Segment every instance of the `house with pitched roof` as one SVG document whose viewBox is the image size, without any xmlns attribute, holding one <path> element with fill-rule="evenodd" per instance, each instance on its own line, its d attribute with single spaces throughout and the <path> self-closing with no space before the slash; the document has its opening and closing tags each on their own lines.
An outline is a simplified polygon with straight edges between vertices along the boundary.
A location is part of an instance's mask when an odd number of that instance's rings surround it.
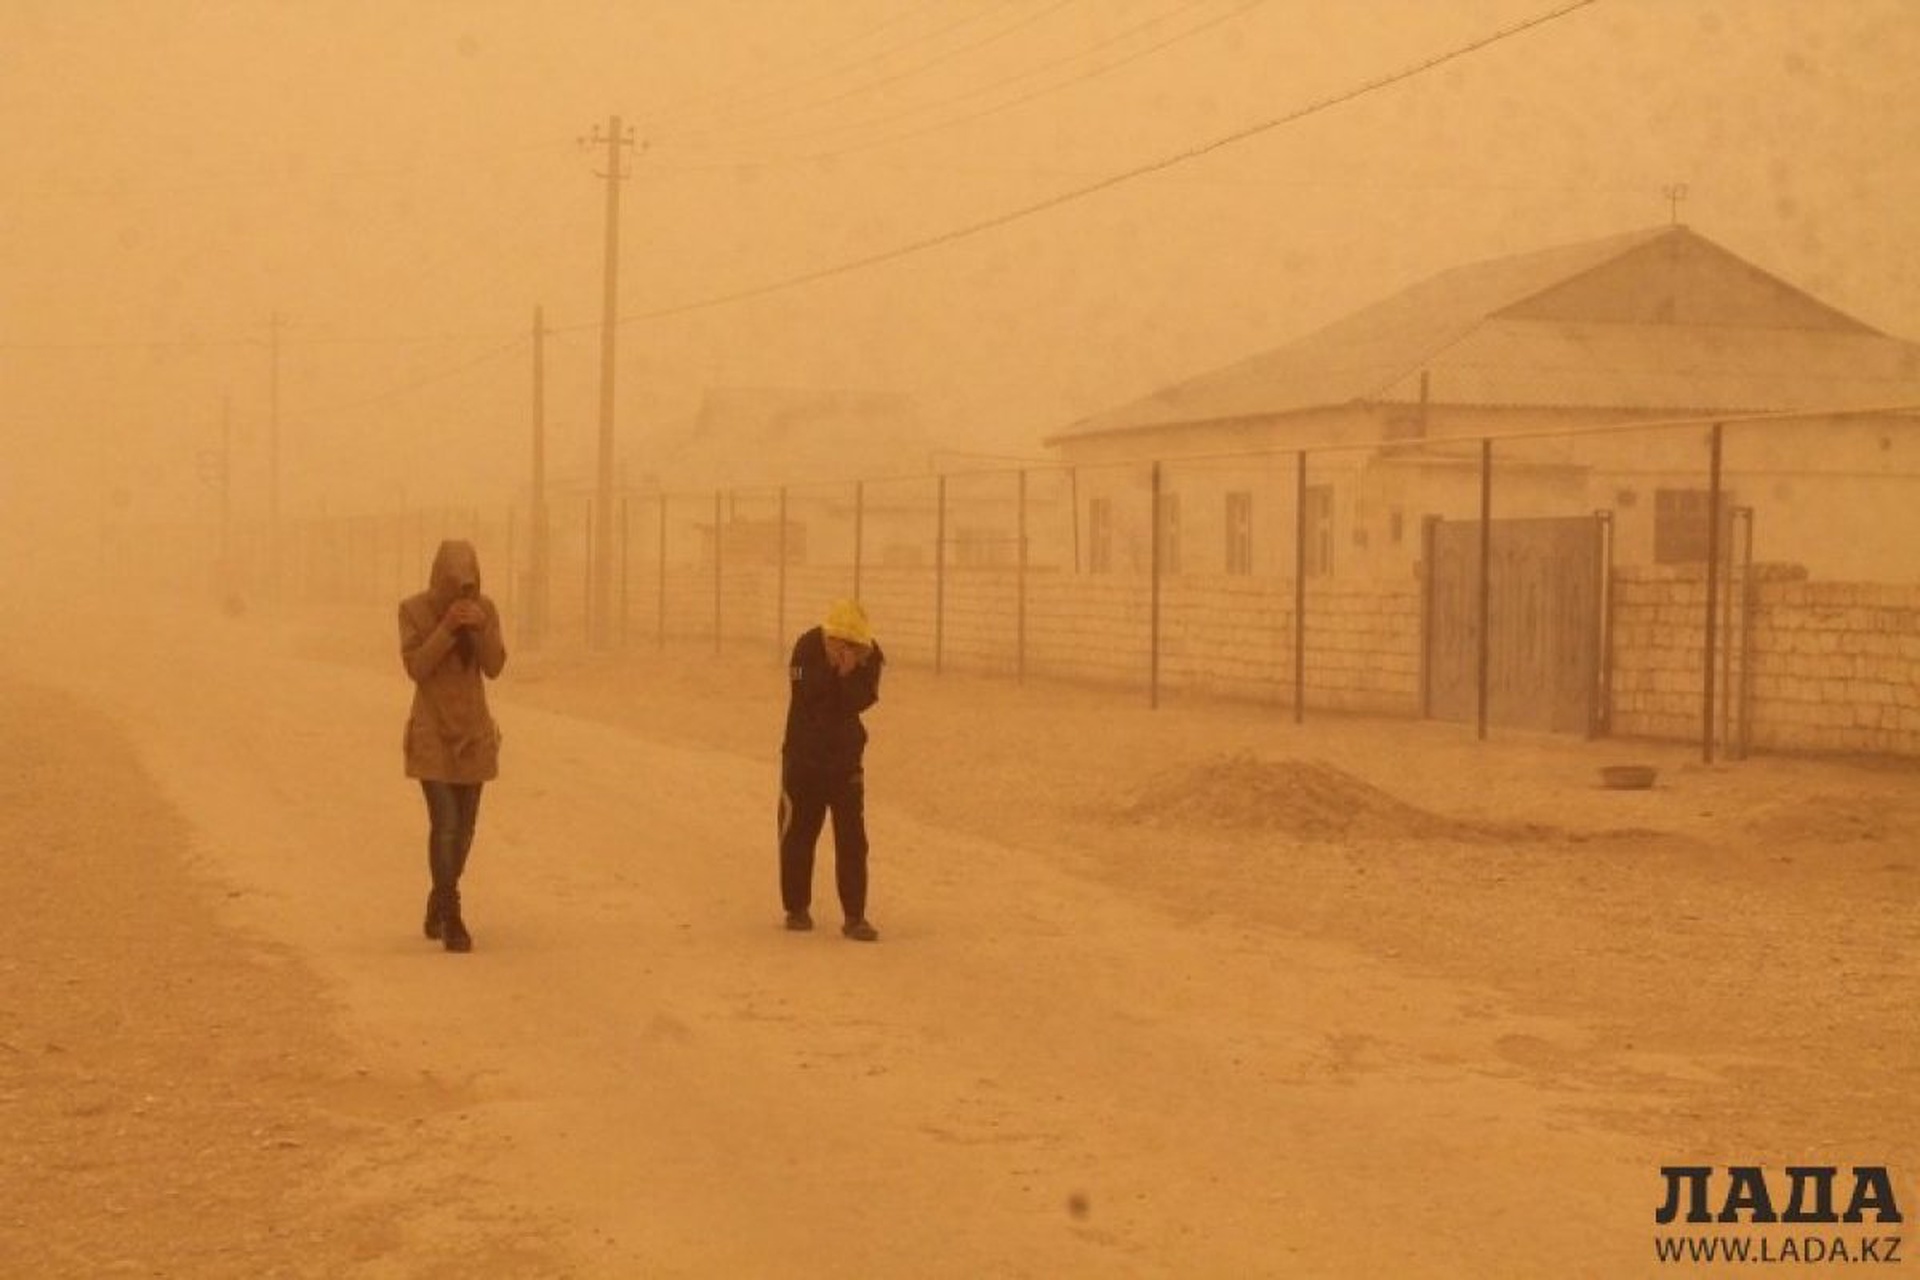
<svg viewBox="0 0 1920 1280">
<path fill-rule="evenodd" d="M 1122 569 L 1143 559 L 1141 459 L 1161 461 L 1162 570 L 1292 574 L 1295 518 L 1303 513 L 1308 574 L 1403 576 L 1418 557 L 1424 519 L 1478 519 L 1482 438 L 1492 438 L 1494 518 L 1609 513 L 1617 563 L 1683 563 L 1703 557 L 1709 421 L 1728 420 L 1722 508 L 1752 511 L 1759 558 L 1796 561 L 1829 578 L 1912 580 L 1911 537 L 1890 532 L 1886 520 L 1912 520 L 1920 471 L 1920 346 L 1879 331 L 1677 224 L 1453 268 L 1304 337 L 1076 422 L 1045 442 L 1079 472 L 1090 566 Z M 1289 455 L 1308 450 L 1304 487 Z"/>
<path fill-rule="evenodd" d="M 815 388 L 731 385 L 707 387 L 695 414 L 679 431 L 665 431 L 653 447 L 644 486 L 684 491 L 832 483 L 880 474 L 925 472 L 933 443 L 913 397 L 893 391 L 844 387 Z"/>
<path fill-rule="evenodd" d="M 643 487 L 668 493 L 688 533 L 681 546 L 698 539 L 700 561 L 712 563 L 715 530 L 714 497 L 719 496 L 722 557 L 733 565 L 774 564 L 783 545 L 789 564 L 850 557 L 855 523 L 855 482 L 869 477 L 926 475 L 934 447 L 916 403 L 906 394 L 874 389 L 732 385 L 707 388 L 695 415 L 679 431 L 664 432 L 651 453 Z M 887 543 L 888 494 L 878 493 L 872 501 L 874 556 L 904 554 Z M 787 519 L 783 535 L 779 515 L 784 495 Z"/>
</svg>

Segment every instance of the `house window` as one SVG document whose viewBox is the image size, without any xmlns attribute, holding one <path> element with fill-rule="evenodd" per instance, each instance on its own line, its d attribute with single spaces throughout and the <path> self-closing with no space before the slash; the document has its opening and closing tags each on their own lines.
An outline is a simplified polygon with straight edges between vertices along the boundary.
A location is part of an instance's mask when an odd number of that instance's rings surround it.
<svg viewBox="0 0 1920 1280">
<path fill-rule="evenodd" d="M 1332 574 L 1334 545 L 1333 522 L 1333 491 L 1331 485 L 1307 486 L 1304 492 L 1305 507 L 1303 524 L 1305 533 L 1304 563 L 1306 576 L 1326 576 Z"/>
<path fill-rule="evenodd" d="M 1252 572 L 1253 554 L 1252 531 L 1252 495 L 1250 491 L 1230 491 L 1225 496 L 1225 572 L 1235 575 L 1246 575 Z"/>
<path fill-rule="evenodd" d="M 1711 496 L 1707 489 L 1663 489 L 1655 490 L 1654 525 L 1654 563 L 1665 565 L 1701 563 L 1707 559 L 1708 518 Z M 1721 496 L 1722 532 L 1726 531 L 1729 513 L 1734 505 L 1734 498 L 1724 491 Z"/>
<path fill-rule="evenodd" d="M 1113 534 L 1111 500 L 1107 498 L 1091 498 L 1088 502 L 1088 570 L 1093 573 L 1107 573 L 1112 571 L 1112 550 Z"/>
<path fill-rule="evenodd" d="M 1177 574 L 1181 572 L 1182 535 L 1180 498 L 1178 494 L 1162 493 L 1159 498 L 1161 529 L 1159 568 L 1163 574 Z"/>
</svg>

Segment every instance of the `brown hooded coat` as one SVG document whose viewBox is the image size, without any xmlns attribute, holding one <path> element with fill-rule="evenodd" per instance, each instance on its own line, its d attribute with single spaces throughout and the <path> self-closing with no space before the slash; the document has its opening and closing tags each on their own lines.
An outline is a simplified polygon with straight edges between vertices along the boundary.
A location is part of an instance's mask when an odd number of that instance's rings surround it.
<svg viewBox="0 0 1920 1280">
<path fill-rule="evenodd" d="M 398 608 L 402 664 L 416 686 L 403 740 L 406 777 L 455 783 L 478 783 L 496 778 L 501 735 L 488 709 L 484 679 L 498 677 L 507 659 L 498 612 L 489 598 L 479 594 L 480 576 L 476 552 L 470 542 L 451 540 L 441 542 L 432 565 L 428 590 L 405 599 Z M 470 591 L 486 612 L 485 624 L 472 633 L 471 660 L 463 657 L 456 633 L 441 622 L 452 603 Z"/>
</svg>

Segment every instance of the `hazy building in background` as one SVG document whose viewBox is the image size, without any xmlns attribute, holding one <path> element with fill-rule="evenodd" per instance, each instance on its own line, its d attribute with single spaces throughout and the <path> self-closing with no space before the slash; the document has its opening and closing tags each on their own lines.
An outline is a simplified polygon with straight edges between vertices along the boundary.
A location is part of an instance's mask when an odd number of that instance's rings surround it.
<svg viewBox="0 0 1920 1280">
<path fill-rule="evenodd" d="M 1723 506 L 1752 508 L 1762 557 L 1792 560 L 1829 579 L 1908 580 L 1920 519 L 1895 491 L 1920 473 L 1920 436 L 1914 411 L 1843 415 L 1836 411 L 1920 405 L 1920 345 L 1879 332 L 1683 226 L 1673 225 L 1463 266 L 1444 272 L 1298 340 L 1082 420 L 1047 441 L 1080 470 L 1092 564 L 1128 568 L 1145 541 L 1119 533 L 1146 518 L 1139 473 L 1100 465 L 1149 457 L 1172 462 L 1160 493 L 1163 571 L 1292 572 L 1295 450 L 1313 450 L 1304 493 L 1307 573 L 1403 576 L 1418 557 L 1423 518 L 1478 519 L 1481 436 L 1772 414 L 1805 415 L 1732 433 Z M 1499 443 L 1496 506 L 1499 518 L 1610 512 L 1618 562 L 1682 564 L 1702 560 L 1707 464 L 1703 426 Z"/>
</svg>

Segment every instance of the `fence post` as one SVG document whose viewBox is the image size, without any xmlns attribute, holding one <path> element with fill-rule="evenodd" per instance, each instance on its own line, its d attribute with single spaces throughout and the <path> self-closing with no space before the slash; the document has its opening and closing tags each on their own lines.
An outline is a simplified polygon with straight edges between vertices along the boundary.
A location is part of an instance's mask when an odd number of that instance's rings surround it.
<svg viewBox="0 0 1920 1280">
<path fill-rule="evenodd" d="M 1149 564 L 1150 580 L 1149 625 L 1149 708 L 1157 708 L 1159 701 L 1159 672 L 1161 589 L 1161 503 L 1162 463 L 1156 460 L 1152 463 L 1150 477 L 1150 555 Z"/>
<path fill-rule="evenodd" d="M 1078 494 L 1078 467 L 1069 467 L 1068 472 L 1073 554 L 1073 567 L 1076 577 L 1081 571 L 1082 565 Z"/>
<path fill-rule="evenodd" d="M 519 575 L 516 568 L 516 510 L 509 505 L 506 522 L 506 549 L 507 581 L 506 602 L 508 613 L 520 619 L 518 583 Z"/>
<path fill-rule="evenodd" d="M 788 551 L 788 512 L 787 487 L 783 485 L 779 487 L 778 506 L 778 521 L 775 620 L 775 641 L 777 654 L 784 650 L 785 636 L 784 610 L 786 595 L 786 582 Z"/>
<path fill-rule="evenodd" d="M 1757 590 L 1753 568 L 1754 540 L 1754 507 L 1744 506 L 1739 509 L 1743 524 L 1743 546 L 1740 585 L 1741 596 L 1739 681 L 1733 696 L 1737 698 L 1738 708 L 1736 719 L 1738 730 L 1733 746 L 1734 758 L 1743 760 L 1749 757 L 1750 747 L 1753 677 L 1754 617 Z"/>
<path fill-rule="evenodd" d="M 1488 437 L 1482 439 L 1481 455 L 1478 608 L 1478 628 L 1476 666 L 1476 736 L 1485 741 L 1488 731 L 1490 644 L 1490 606 L 1492 439 Z"/>
<path fill-rule="evenodd" d="M 629 632 L 630 556 L 630 496 L 623 494 L 621 499 L 619 527 L 620 531 L 620 611 L 618 632 L 620 648 L 627 646 Z"/>
<path fill-rule="evenodd" d="M 1734 563 L 1735 551 L 1734 523 L 1740 520 L 1744 508 L 1734 507 L 1728 511 L 1728 539 L 1722 550 L 1725 558 L 1724 580 L 1720 594 L 1719 657 L 1718 729 L 1717 738 L 1723 759 L 1735 757 L 1733 716 L 1735 708 L 1734 684 L 1736 679 L 1734 599 L 1737 579 Z"/>
<path fill-rule="evenodd" d="M 1305 642 L 1306 634 L 1306 533 L 1307 451 L 1299 450 L 1296 454 L 1295 499 L 1294 625 L 1293 648 L 1294 718 L 1296 725 L 1304 721 Z"/>
<path fill-rule="evenodd" d="M 1717 596 L 1719 584 L 1720 515 L 1722 499 L 1722 471 L 1723 423 L 1712 424 L 1710 436 L 1708 519 L 1706 555 L 1703 666 L 1702 761 L 1711 764 L 1714 758 L 1714 731 L 1717 625 Z"/>
<path fill-rule="evenodd" d="M 1592 740 L 1610 732 L 1611 713 L 1612 619 L 1612 560 L 1613 518 L 1610 510 L 1599 509 L 1594 512 L 1594 602 L 1598 623 L 1597 633 L 1592 637 L 1593 656 L 1588 675 L 1589 716 L 1586 736 Z"/>
<path fill-rule="evenodd" d="M 853 599 L 860 599 L 863 560 L 864 516 L 864 481 L 856 480 L 854 491 L 855 504 L 854 525 Z"/>
<path fill-rule="evenodd" d="M 946 523 L 947 476 L 943 473 L 936 478 L 936 540 L 934 626 L 934 669 L 937 676 L 943 668 Z"/>
<path fill-rule="evenodd" d="M 1423 516 L 1421 524 L 1421 571 L 1420 575 L 1421 607 L 1419 678 L 1420 713 L 1423 720 L 1432 718 L 1432 652 L 1436 610 L 1435 597 L 1435 555 L 1441 516 L 1430 514 Z"/>
<path fill-rule="evenodd" d="M 1027 501 L 1028 473 L 1023 467 L 1018 473 L 1017 498 L 1016 645 L 1016 681 L 1023 684 L 1026 670 L 1026 628 L 1028 560 Z"/>
<path fill-rule="evenodd" d="M 526 636 L 530 645 L 536 647 L 544 642 L 550 609 L 549 573 L 551 562 L 551 539 L 550 508 L 543 498 L 537 498 L 530 506 L 528 536 L 529 565 L 525 609 Z"/>
</svg>

